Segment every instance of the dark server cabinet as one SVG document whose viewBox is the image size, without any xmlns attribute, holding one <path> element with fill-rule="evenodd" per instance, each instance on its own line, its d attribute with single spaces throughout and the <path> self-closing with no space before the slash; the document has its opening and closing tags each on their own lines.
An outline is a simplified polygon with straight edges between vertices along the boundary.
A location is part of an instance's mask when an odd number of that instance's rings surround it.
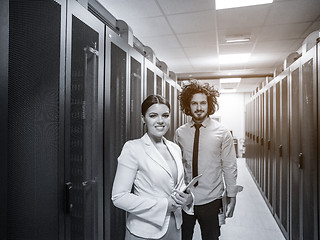
<svg viewBox="0 0 320 240">
<path fill-rule="evenodd" d="M 300 94 L 301 104 L 300 114 L 301 122 L 301 153 L 300 168 L 302 171 L 302 199 L 303 209 L 301 218 L 304 224 L 303 223 L 302 233 L 303 239 L 318 239 L 318 233 L 317 224 L 319 213 L 319 209 L 317 209 L 317 189 L 316 184 L 309 184 L 317 182 L 317 136 L 315 133 L 315 129 L 317 129 L 316 114 L 318 110 L 317 107 L 317 80 L 316 76 L 317 68 L 315 51 L 311 51 L 301 59 L 301 90 Z"/>
<path fill-rule="evenodd" d="M 154 72 L 148 68 L 147 68 L 146 72 L 146 76 L 145 80 L 146 82 L 145 84 L 146 88 L 146 92 L 144 98 L 145 98 L 150 95 L 155 93 L 155 89 Z"/>
<path fill-rule="evenodd" d="M 66 69 L 66 85 L 65 148 L 65 173 L 66 195 L 66 216 L 65 233 L 66 239 L 102 239 L 103 235 L 103 195 L 103 112 L 104 36 L 104 25 L 76 1 L 69 0 L 67 7 L 67 26 Z"/>
<path fill-rule="evenodd" d="M 163 96 L 164 92 L 163 91 L 163 81 L 162 77 L 161 77 L 158 75 L 156 75 L 156 94 Z"/>
<path fill-rule="evenodd" d="M 143 56 L 134 49 L 130 49 L 129 53 L 130 55 L 130 65 L 129 63 L 130 69 L 130 110 L 130 139 L 140 138 L 143 134 L 143 130 L 141 118 L 141 106 L 143 99 Z"/>
<path fill-rule="evenodd" d="M 318 177 L 317 168 L 318 164 L 317 135 L 317 114 L 318 110 L 317 101 L 317 68 L 318 64 L 316 60 L 316 51 L 310 50 L 295 63 L 291 67 L 291 76 L 290 97 L 291 101 L 290 106 L 291 113 L 290 117 L 291 121 L 290 140 L 290 188 L 291 192 L 290 219 L 291 234 L 290 239 L 318 239 L 318 222 L 319 210 L 317 200 L 317 185 Z"/>
<path fill-rule="evenodd" d="M 280 127 L 281 131 L 280 138 L 280 144 L 278 147 L 279 151 L 280 167 L 280 197 L 279 201 L 280 209 L 280 215 L 279 215 L 281 223 L 281 227 L 283 227 L 282 231 L 288 239 L 289 225 L 289 205 L 290 207 L 289 198 L 290 193 L 289 188 L 289 174 L 290 170 L 289 163 L 289 96 L 288 91 L 289 93 L 288 82 L 288 75 L 281 80 L 281 104 Z"/>
<path fill-rule="evenodd" d="M 175 89 L 174 101 L 173 112 L 176 114 L 173 116 L 174 120 L 174 125 L 175 123 L 174 128 L 172 125 L 173 135 L 174 136 L 175 131 L 180 125 L 180 114 L 181 114 L 180 112 L 177 98 L 178 98 L 179 91 L 176 87 L 175 85 L 174 89 Z"/>
<path fill-rule="evenodd" d="M 272 213 L 274 211 L 275 205 L 275 193 L 274 195 L 275 189 L 275 168 L 274 147 L 274 98 L 274 87 L 272 86 L 269 91 L 269 138 L 268 142 L 269 146 L 268 145 L 270 156 L 269 154 L 270 168 L 270 174 L 269 195 L 268 199 L 271 206 Z"/>
<path fill-rule="evenodd" d="M 171 115 L 171 119 L 170 126 L 168 139 L 172 141 L 173 141 L 174 134 L 174 130 L 176 129 L 175 123 L 176 119 L 174 118 L 176 118 L 175 114 L 176 114 L 175 108 L 176 90 L 174 85 L 171 85 L 170 94 L 170 99 Z"/>
<path fill-rule="evenodd" d="M 125 220 L 126 216 L 124 211 L 114 206 L 111 201 L 112 184 L 116 172 L 117 164 L 117 159 L 121 151 L 124 144 L 128 139 L 129 109 L 129 79 L 128 68 L 129 64 L 128 49 L 128 44 L 114 32 L 107 27 L 106 28 L 106 50 L 105 73 L 105 95 L 104 118 L 105 127 L 104 134 L 105 156 L 104 154 L 105 170 L 105 209 L 105 239 L 124 239 L 125 229 Z"/>
<path fill-rule="evenodd" d="M 260 168 L 259 173 L 260 171 L 260 176 L 261 188 L 264 193 L 265 191 L 265 175 L 266 177 L 265 171 L 266 167 L 265 169 L 266 162 L 265 161 L 263 143 L 264 145 L 264 130 L 265 126 L 264 119 L 264 93 L 262 93 L 259 97 L 259 115 L 260 113 L 259 120 L 259 154 L 260 164 Z"/>
<path fill-rule="evenodd" d="M 163 96 L 164 94 L 164 82 L 163 77 L 164 79 L 164 74 L 158 67 L 154 65 L 153 61 L 148 60 L 150 59 L 145 58 L 144 62 L 145 80 L 145 93 L 144 98 L 152 94 L 158 94 Z"/>
<path fill-rule="evenodd" d="M 165 78 L 164 85 L 165 89 L 164 93 L 165 91 L 164 97 L 169 101 L 170 105 L 172 104 L 170 102 L 171 91 L 171 87 L 170 80 Z M 171 133 L 172 130 L 173 132 L 175 129 L 173 130 L 173 126 L 172 125 L 166 134 L 165 137 L 168 139 L 170 139 Z M 171 105 L 171 108 L 171 114 L 173 113 L 173 110 Z M 171 121 L 173 116 L 171 115 Z"/>
<path fill-rule="evenodd" d="M 9 14 L 9 32 L 1 32 L 5 35 L 9 34 L 9 58 L 1 59 L 8 62 L 8 80 L 8 121 L 6 126 L 8 133 L 8 158 L 1 158 L 1 162 L 7 162 L 7 182 L 0 188 L 7 189 L 5 202 L 0 203 L 5 204 L 6 214 L 6 223 L 1 226 L 6 226 L 6 230 L 1 231 L 1 239 L 53 239 L 64 239 L 64 119 L 64 84 L 64 51 L 65 45 L 64 41 L 66 8 L 65 3 L 61 1 L 18 1 L 10 0 L 8 12 L 0 17 Z M 2 7 L 1 11 L 8 9 Z"/>
<path fill-rule="evenodd" d="M 253 131 L 252 148 L 253 157 L 252 160 L 252 170 L 255 177 L 256 182 L 258 177 L 256 165 L 257 165 L 257 159 L 258 149 L 256 144 L 257 132 L 257 120 L 258 122 L 257 116 L 256 99 L 253 102 L 253 117 L 254 115 L 253 122 Z"/>
<path fill-rule="evenodd" d="M 245 145 L 246 147 L 246 153 L 245 153 L 247 165 L 250 166 L 251 158 L 251 143 L 252 125 L 251 108 L 252 102 L 251 102 L 246 105 L 247 112 L 246 110 L 246 124 L 247 128 L 246 129 L 247 133 Z"/>
<path fill-rule="evenodd" d="M 268 198 L 269 194 L 270 176 L 269 178 L 270 169 L 269 150 L 268 146 L 269 132 L 269 107 L 268 103 L 269 99 L 269 93 L 270 92 L 266 91 L 264 93 L 264 108 L 263 106 L 264 112 L 264 123 L 265 121 L 263 132 L 264 130 L 263 146 L 264 150 L 265 166 L 265 187 L 264 194 L 265 198 Z"/>
<path fill-rule="evenodd" d="M 288 212 L 289 206 L 289 116 L 288 105 L 289 101 L 288 94 L 288 79 L 289 69 L 280 74 L 274 84 L 274 120 L 273 125 L 274 137 L 274 158 L 275 162 L 274 167 L 274 184 L 273 182 L 274 190 L 274 200 L 273 204 L 275 217 L 280 224 L 279 224 L 282 229 L 282 231 L 288 238 L 289 222 L 289 210 Z"/>
<path fill-rule="evenodd" d="M 293 96 L 299 96 L 299 79 L 300 75 L 299 62 L 295 62 L 291 68 L 290 79 L 290 226 L 291 234 L 290 239 L 295 240 L 300 239 L 300 232 L 299 228 L 303 224 L 300 220 L 300 182 L 301 176 L 299 168 L 300 148 L 300 113 L 299 115 L 300 103 L 299 98 Z"/>
<path fill-rule="evenodd" d="M 280 195 L 280 189 L 279 184 L 281 184 L 280 171 L 281 171 L 280 166 L 280 156 L 279 152 L 280 140 L 280 135 L 281 131 L 280 126 L 280 82 L 277 82 L 274 86 L 274 111 L 273 116 L 274 120 L 273 124 L 274 146 L 274 175 L 273 182 L 274 190 L 273 207 L 274 205 L 275 217 L 276 215 L 279 219 L 280 213 L 280 207 L 279 203 Z"/>
<path fill-rule="evenodd" d="M 7 239 L 101 239 L 103 235 L 103 213 L 97 209 L 103 209 L 102 146 L 102 111 L 104 44 L 104 26 L 77 2 L 73 0 L 65 1 L 17 1 L 11 0 L 9 10 L 10 19 L 9 34 L 9 68 L 8 121 L 9 143 L 8 150 Z"/>
</svg>

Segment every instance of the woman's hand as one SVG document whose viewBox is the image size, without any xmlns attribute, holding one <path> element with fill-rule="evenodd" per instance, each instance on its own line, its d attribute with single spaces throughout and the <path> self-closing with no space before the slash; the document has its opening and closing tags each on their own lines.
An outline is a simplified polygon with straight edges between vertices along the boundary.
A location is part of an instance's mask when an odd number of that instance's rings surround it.
<svg viewBox="0 0 320 240">
<path fill-rule="evenodd" d="M 167 197 L 168 201 L 168 206 L 167 211 L 168 213 L 173 212 L 177 210 L 177 208 L 181 207 L 181 205 L 180 205 L 173 199 L 172 195 L 171 195 Z"/>
<path fill-rule="evenodd" d="M 193 201 L 193 199 L 192 195 L 189 190 L 187 193 L 185 193 L 180 191 L 176 189 L 174 189 L 172 195 L 171 195 L 173 199 L 177 204 L 181 206 L 181 207 L 190 205 Z"/>
</svg>

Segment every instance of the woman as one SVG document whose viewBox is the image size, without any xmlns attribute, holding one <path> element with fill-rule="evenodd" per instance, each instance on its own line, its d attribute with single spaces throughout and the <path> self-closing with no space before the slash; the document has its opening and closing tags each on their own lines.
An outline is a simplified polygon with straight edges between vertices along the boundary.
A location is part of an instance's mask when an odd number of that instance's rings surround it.
<svg viewBox="0 0 320 240">
<path fill-rule="evenodd" d="M 178 240 L 181 238 L 180 229 L 182 222 L 182 217 L 181 208 L 186 208 L 191 207 L 193 200 L 192 194 L 180 191 L 185 187 L 183 168 L 181 157 L 181 149 L 175 144 L 163 137 L 169 128 L 170 124 L 170 106 L 167 100 L 158 95 L 150 95 L 144 101 L 141 108 L 142 120 L 146 126 L 147 132 L 142 138 L 133 140 L 126 142 L 118 159 L 118 165 L 116 174 L 113 185 L 112 198 L 114 205 L 128 212 L 127 223 L 126 240 L 139 239 L 147 239 Z"/>
</svg>

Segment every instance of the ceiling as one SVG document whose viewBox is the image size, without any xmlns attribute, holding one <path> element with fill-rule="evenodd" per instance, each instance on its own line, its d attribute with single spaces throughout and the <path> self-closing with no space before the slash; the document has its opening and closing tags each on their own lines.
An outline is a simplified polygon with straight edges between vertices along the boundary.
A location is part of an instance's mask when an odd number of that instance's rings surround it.
<svg viewBox="0 0 320 240">
<path fill-rule="evenodd" d="M 299 52 L 303 42 L 310 33 L 320 29 L 320 0 L 275 0 L 272 4 L 219 10 L 215 9 L 215 0 L 98 0 L 115 18 L 123 20 L 131 27 L 134 36 L 140 40 L 145 46 L 149 46 L 154 52 L 158 59 L 166 63 L 170 71 L 175 72 L 179 79 L 205 79 L 209 82 L 221 77 L 242 76 L 241 82 L 235 86 L 238 91 L 252 91 L 266 78 L 261 76 L 272 76 L 276 68 L 282 65 L 287 56 L 295 51 Z M 245 63 L 230 63 L 222 64 L 217 56 L 227 54 L 241 54 L 250 53 L 249 61 Z M 234 36 L 248 36 L 251 41 L 243 43 L 227 43 L 226 39 Z"/>
</svg>

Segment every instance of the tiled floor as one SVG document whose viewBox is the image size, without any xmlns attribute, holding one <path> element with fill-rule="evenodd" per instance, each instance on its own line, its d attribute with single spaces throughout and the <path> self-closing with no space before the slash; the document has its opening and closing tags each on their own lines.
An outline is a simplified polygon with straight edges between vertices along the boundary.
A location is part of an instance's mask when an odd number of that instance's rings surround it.
<svg viewBox="0 0 320 240">
<path fill-rule="evenodd" d="M 222 226 L 220 240 L 285 240 L 285 239 L 265 202 L 251 176 L 246 166 L 245 159 L 240 157 L 238 160 L 238 178 L 237 183 L 243 186 L 244 190 L 237 195 L 237 203 L 233 218 L 228 218 L 225 225 Z M 201 237 L 199 225 L 196 224 L 193 240 L 201 240 Z"/>
</svg>

